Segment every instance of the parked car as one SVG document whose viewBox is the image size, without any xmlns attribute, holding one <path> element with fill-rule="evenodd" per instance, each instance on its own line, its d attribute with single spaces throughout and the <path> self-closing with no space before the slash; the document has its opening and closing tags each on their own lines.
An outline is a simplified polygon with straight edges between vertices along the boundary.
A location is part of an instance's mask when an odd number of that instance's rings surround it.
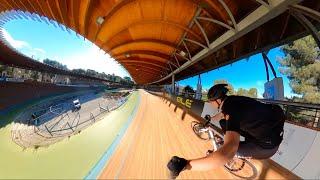
<svg viewBox="0 0 320 180">
<path fill-rule="evenodd" d="M 80 110 L 81 109 L 81 105 L 79 99 L 77 99 L 73 101 L 73 106 L 75 110 Z"/>
</svg>

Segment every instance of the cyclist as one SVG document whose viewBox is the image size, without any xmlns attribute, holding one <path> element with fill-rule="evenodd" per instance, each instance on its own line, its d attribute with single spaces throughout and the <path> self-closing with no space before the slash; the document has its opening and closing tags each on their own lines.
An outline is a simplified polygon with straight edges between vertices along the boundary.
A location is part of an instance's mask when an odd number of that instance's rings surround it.
<svg viewBox="0 0 320 180">
<path fill-rule="evenodd" d="M 212 107 L 217 109 L 217 113 L 213 117 L 209 116 L 209 120 L 219 120 L 220 125 L 224 133 L 224 143 L 218 150 L 202 158 L 189 160 L 175 156 L 168 162 L 167 166 L 171 172 L 173 178 L 179 175 L 182 170 L 209 170 L 214 169 L 223 165 L 230 161 L 234 156 L 246 158 L 265 159 L 269 158 L 276 153 L 283 138 L 284 114 L 282 109 L 277 105 L 266 104 L 258 101 L 252 98 L 241 96 L 227 96 L 228 91 L 227 84 L 217 84 L 210 88 L 208 92 L 208 101 L 212 106 Z M 246 141 L 240 141 L 240 135 L 244 137 Z"/>
</svg>

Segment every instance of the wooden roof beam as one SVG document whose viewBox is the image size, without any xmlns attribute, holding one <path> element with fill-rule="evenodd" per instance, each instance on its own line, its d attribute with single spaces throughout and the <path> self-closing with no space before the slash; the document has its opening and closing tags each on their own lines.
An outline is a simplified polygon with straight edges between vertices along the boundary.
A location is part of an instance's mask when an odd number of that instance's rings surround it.
<svg viewBox="0 0 320 180">
<path fill-rule="evenodd" d="M 82 15 L 82 19 L 79 20 L 81 21 L 83 25 L 82 29 L 80 29 L 80 33 L 85 37 L 87 36 L 88 23 L 89 15 L 91 14 L 92 6 L 91 8 L 92 4 L 92 1 L 95 1 L 93 0 L 83 0 L 82 2 L 84 3 L 84 7 L 83 8 L 85 9 L 82 9 L 83 13 Z M 81 16 L 81 11 L 80 14 Z M 81 6 L 80 7 L 81 9 Z"/>
<path fill-rule="evenodd" d="M 160 52 L 148 50 L 133 50 L 131 51 L 127 51 L 116 54 L 112 54 L 111 52 L 111 54 L 115 59 L 120 58 L 123 56 L 127 55 L 125 54 L 134 55 L 148 55 L 158 57 L 164 61 L 161 62 L 165 62 L 169 60 L 170 58 L 171 57 L 167 54 L 162 53 Z"/>
<path fill-rule="evenodd" d="M 225 0 L 218 0 L 220 3 L 222 5 L 229 16 L 230 20 L 231 19 L 233 26 L 236 31 L 238 30 L 237 23 L 235 20 L 235 19 L 230 9 L 224 1 Z"/>
<path fill-rule="evenodd" d="M 58 21 L 58 17 L 57 19 L 55 12 L 53 10 L 52 5 L 51 7 L 50 2 L 53 2 L 51 1 L 45 1 L 46 3 L 52 18 L 54 19 L 52 20 Z"/>
<path fill-rule="evenodd" d="M 46 16 L 46 15 L 39 3 L 38 0 L 27 0 L 28 3 L 33 6 L 36 11 L 36 13 L 40 16 Z"/>
<path fill-rule="evenodd" d="M 29 12 L 32 13 L 36 13 L 37 11 L 33 6 L 32 4 L 29 4 L 28 0 L 22 1 L 21 0 L 19 1 L 22 6 Z"/>
<path fill-rule="evenodd" d="M 12 9 L 18 9 L 24 11 L 26 11 L 24 7 L 23 7 L 16 1 L 9 1 L 11 2 L 7 1 L 8 3 L 9 5 L 10 3 L 10 7 L 12 4 Z"/>
<path fill-rule="evenodd" d="M 117 48 L 118 48 L 128 45 L 135 43 L 154 43 L 166 46 L 173 48 L 176 48 L 176 44 L 171 42 L 157 39 L 137 39 L 139 40 L 134 40 L 123 43 L 120 44 L 110 48 L 110 52 Z"/>
<path fill-rule="evenodd" d="M 54 16 L 53 16 L 51 11 L 47 2 L 42 0 L 38 0 L 39 7 L 41 7 L 41 8 L 45 14 L 43 15 L 46 16 L 48 19 L 49 23 L 51 23 L 50 20 L 54 20 L 55 19 Z"/>
<path fill-rule="evenodd" d="M 14 6 L 11 6 L 13 5 L 6 0 L 1 0 L 5 3 L 2 4 L 5 4 L 7 8 L 7 10 L 15 9 L 14 8 Z"/>
<path fill-rule="evenodd" d="M 70 0 L 71 2 L 71 9 L 74 23 L 75 27 L 74 28 L 76 32 L 76 33 L 80 33 L 79 17 L 80 3 L 80 1 L 78 0 Z"/>
<path fill-rule="evenodd" d="M 102 18 L 104 19 L 103 23 L 99 26 L 97 31 L 94 37 L 94 41 L 96 41 L 96 39 L 98 36 L 102 28 L 105 24 L 114 14 L 116 12 L 123 7 L 128 4 L 135 1 L 136 0 L 120 0 L 118 1 L 117 1 L 114 5 Z"/>
<path fill-rule="evenodd" d="M 1 11 L 5 11 L 7 8 L 4 3 L 0 3 L 0 9 Z"/>
<path fill-rule="evenodd" d="M 120 60 L 134 59 L 142 61 L 142 60 L 147 61 L 159 62 L 160 63 L 166 64 L 168 60 L 164 59 L 162 59 L 159 57 L 153 56 L 155 57 L 142 58 L 138 55 L 132 55 L 131 53 L 130 57 L 124 57 L 114 58 L 117 60 L 122 61 Z"/>
<path fill-rule="evenodd" d="M 112 41 L 112 39 L 125 31 L 130 28 L 138 25 L 149 24 L 167 24 L 177 28 L 183 30 L 194 37 L 196 39 L 201 42 L 202 40 L 203 42 L 203 38 L 196 33 L 191 29 L 175 22 L 170 21 L 166 20 L 157 19 L 153 20 L 143 20 L 134 22 L 124 27 L 120 30 L 114 34 L 110 36 L 110 39 L 106 39 L 102 45 L 100 46 L 104 48 L 105 44 L 106 46 L 107 41 Z"/>
<path fill-rule="evenodd" d="M 205 48 L 193 56 L 191 60 L 186 62 L 178 68 L 165 77 L 153 82 L 148 84 L 158 83 L 165 80 L 169 78 L 174 74 L 177 74 L 182 71 L 196 63 L 204 59 L 211 54 L 241 37 L 260 26 L 266 22 L 276 17 L 288 9 L 289 6 L 296 4 L 303 0 L 279 0 L 271 2 L 270 8 L 266 8 L 263 4 L 237 24 L 238 30 L 236 33 L 231 30 L 229 30 L 209 44 L 209 48 Z"/>
<path fill-rule="evenodd" d="M 69 21 L 69 19 L 67 13 L 67 5 L 66 0 L 55 0 L 58 11 L 63 23 L 66 27 L 69 27 L 70 26 Z"/>
<path fill-rule="evenodd" d="M 158 75 L 160 74 L 154 71 L 152 71 L 145 69 L 141 69 L 141 67 L 137 66 L 139 67 L 136 66 L 128 65 L 124 66 L 130 71 L 132 71 L 132 73 L 139 73 L 139 71 L 142 72 L 146 72 L 150 74 Z"/>
<path fill-rule="evenodd" d="M 162 72 L 164 70 L 157 68 L 144 65 L 142 65 L 135 63 L 133 64 L 129 62 L 122 62 L 120 63 L 126 66 L 132 66 L 140 68 L 138 69 L 143 68 L 148 69 L 152 71 L 158 72 Z"/>
<path fill-rule="evenodd" d="M 220 16 L 223 21 L 227 22 L 227 18 L 225 16 L 224 12 L 222 12 L 216 4 L 210 0 L 191 0 L 195 3 L 199 5 L 203 2 L 208 5 L 209 8 L 207 9 L 214 11 L 214 13 L 216 13 Z M 209 12 L 208 12 L 209 14 L 211 13 Z"/>
<path fill-rule="evenodd" d="M 164 69 L 169 70 L 169 69 L 161 65 L 151 62 L 149 62 L 141 60 L 128 59 L 126 60 L 121 60 L 121 62 L 125 62 L 123 63 L 129 62 L 141 64 L 144 64 L 158 67 Z M 164 63 L 163 65 L 165 65 Z"/>
</svg>

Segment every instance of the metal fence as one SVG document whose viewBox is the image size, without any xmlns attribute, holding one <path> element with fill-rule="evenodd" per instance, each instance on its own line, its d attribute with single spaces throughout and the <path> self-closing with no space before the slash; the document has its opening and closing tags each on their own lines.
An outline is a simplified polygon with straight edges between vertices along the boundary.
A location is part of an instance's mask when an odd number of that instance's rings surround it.
<svg viewBox="0 0 320 180">
<path fill-rule="evenodd" d="M 318 104 L 310 104 L 294 102 L 282 101 L 275 100 L 257 99 L 259 100 L 266 103 L 275 104 L 280 105 L 283 109 L 285 113 L 287 121 L 297 125 L 317 130 L 319 131 L 320 129 L 320 124 L 319 120 L 320 116 L 320 105 Z"/>
<path fill-rule="evenodd" d="M 276 104 L 280 106 L 281 106 L 285 113 L 286 117 L 286 121 L 290 123 L 296 124 L 296 125 L 316 130 L 320 131 L 320 124 L 319 120 L 320 116 L 320 104 L 311 104 L 296 102 L 282 101 L 274 100 L 260 99 L 256 99 L 258 100 L 267 103 L 272 104 Z M 182 96 L 187 98 L 191 98 L 195 99 L 196 95 L 195 93 L 185 93 L 181 92 L 175 95 L 178 96 Z M 156 89 L 157 88 L 154 88 L 150 91 L 155 92 L 161 94 L 165 93 L 160 88 Z M 206 101 L 207 99 L 207 94 L 203 93 L 201 97 L 201 101 Z"/>
<path fill-rule="evenodd" d="M 129 96 L 104 99 L 103 101 L 97 101 L 96 106 L 97 107 L 89 106 L 86 107 L 90 107 L 89 111 L 83 111 L 85 112 L 77 111 L 71 112 L 70 108 L 67 108 L 68 104 L 55 104 L 49 103 L 51 107 L 38 106 L 34 106 L 33 109 L 38 109 L 33 112 L 34 117 L 31 117 L 29 113 L 26 112 L 20 115 L 16 122 L 20 122 L 21 123 L 16 123 L 11 132 L 11 134 L 13 141 L 24 149 L 30 147 L 37 148 L 43 146 L 48 146 L 61 140 L 65 138 L 80 132 L 87 127 L 91 125 L 100 119 L 104 113 L 110 112 L 122 106 L 128 99 L 130 95 Z M 30 119 L 23 121 L 29 123 L 24 123 L 18 119 L 25 119 L 28 118 Z M 57 102 L 62 102 L 60 101 L 54 101 Z"/>
<path fill-rule="evenodd" d="M 39 126 L 34 126 L 34 132 L 41 136 L 48 138 L 64 137 L 79 132 L 83 129 L 89 126 L 98 120 L 99 117 L 103 114 L 114 110 L 118 108 L 122 105 L 127 101 L 127 97 L 123 98 L 111 99 L 108 100 L 113 102 L 109 102 L 104 104 L 100 103 L 99 104 L 96 109 L 88 113 L 80 113 L 80 111 L 71 114 L 62 110 L 61 113 L 57 114 L 52 113 L 51 110 L 46 116 L 55 115 L 54 119 L 51 120 Z M 38 118 L 48 118 L 42 116 Z"/>
</svg>

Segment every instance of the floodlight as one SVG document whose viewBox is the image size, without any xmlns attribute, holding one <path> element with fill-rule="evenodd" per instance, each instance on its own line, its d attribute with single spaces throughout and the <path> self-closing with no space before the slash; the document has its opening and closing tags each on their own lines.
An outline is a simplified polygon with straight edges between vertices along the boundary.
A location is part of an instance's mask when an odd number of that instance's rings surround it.
<svg viewBox="0 0 320 180">
<path fill-rule="evenodd" d="M 186 53 L 184 51 L 180 51 L 180 53 L 179 54 L 184 57 L 185 57 Z"/>
<path fill-rule="evenodd" d="M 99 16 L 96 20 L 96 22 L 99 26 L 100 25 L 104 22 L 104 17 Z"/>
</svg>

